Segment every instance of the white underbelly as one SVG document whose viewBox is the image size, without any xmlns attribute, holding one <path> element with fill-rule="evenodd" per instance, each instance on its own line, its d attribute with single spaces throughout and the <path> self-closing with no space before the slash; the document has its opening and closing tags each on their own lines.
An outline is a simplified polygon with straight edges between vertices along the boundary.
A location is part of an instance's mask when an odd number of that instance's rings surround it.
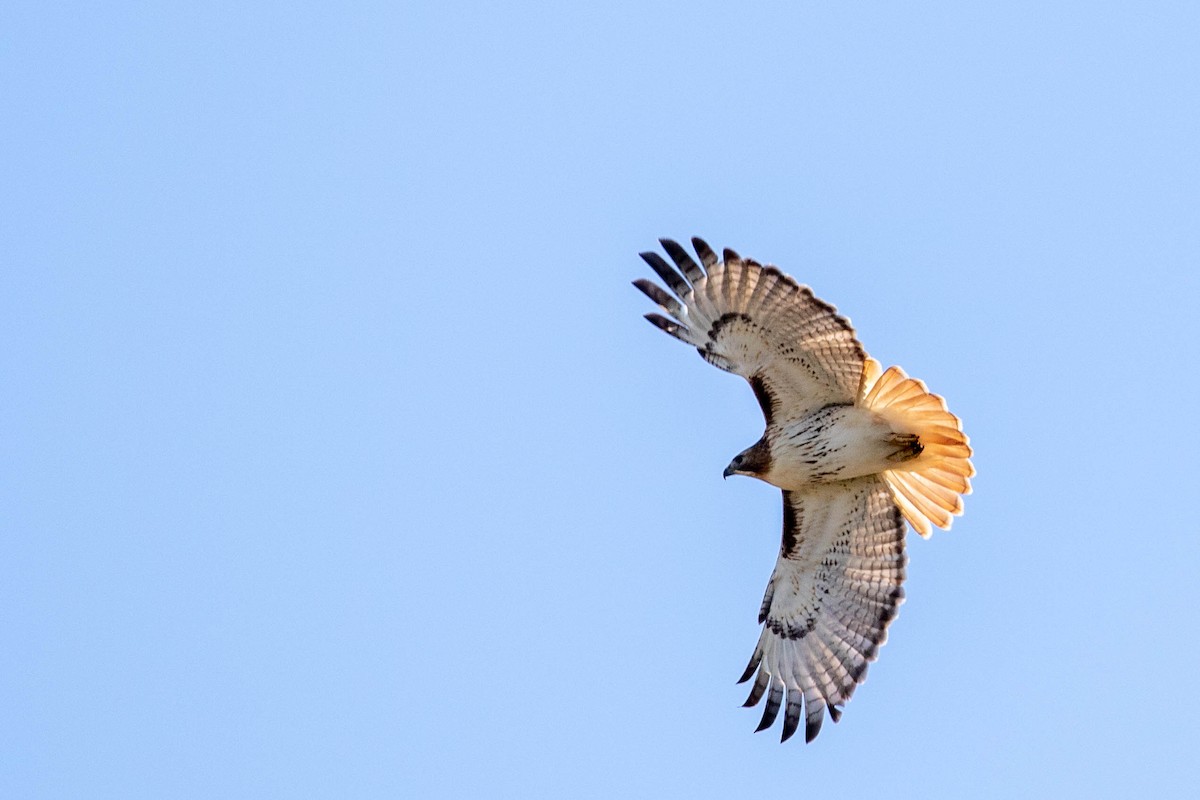
<svg viewBox="0 0 1200 800">
<path fill-rule="evenodd" d="M 806 485 L 843 480 L 879 473 L 896 465 L 889 458 L 895 451 L 894 437 L 896 433 L 876 412 L 857 406 L 827 406 L 777 431 L 771 449 L 772 460 L 769 481 L 783 489 L 799 489 Z"/>
</svg>

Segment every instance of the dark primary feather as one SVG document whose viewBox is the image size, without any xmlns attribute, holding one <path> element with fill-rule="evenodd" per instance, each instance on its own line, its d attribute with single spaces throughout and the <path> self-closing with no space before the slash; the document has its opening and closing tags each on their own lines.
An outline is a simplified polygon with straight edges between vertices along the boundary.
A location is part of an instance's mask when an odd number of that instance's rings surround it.
<svg viewBox="0 0 1200 800">
<path fill-rule="evenodd" d="M 826 710 L 835 722 L 841 717 L 841 705 L 849 700 L 875 656 L 904 595 L 901 584 L 905 575 L 904 522 L 884 483 L 879 478 L 862 478 L 811 490 L 783 492 L 784 518 L 780 556 L 764 597 L 764 630 L 741 680 L 756 679 L 745 705 L 754 706 L 767 695 L 761 731 L 777 717 L 780 708 L 771 708 L 772 698 L 785 705 L 782 739 L 786 740 L 797 732 L 803 715 L 806 742 L 819 735 Z M 782 669 L 781 676 L 768 673 L 776 665 Z M 770 648 L 776 648 L 770 659 L 763 656 Z"/>
<path fill-rule="evenodd" d="M 865 355 L 848 321 L 831 306 L 815 298 L 809 289 L 773 266 L 764 267 L 726 247 L 723 264 L 708 244 L 697 237 L 692 240 L 701 266 L 677 241 L 663 238 L 663 246 L 673 263 L 652 251 L 640 255 L 653 268 L 661 282 L 644 281 L 634 284 L 682 325 L 674 328 L 660 327 L 693 346 L 707 362 L 750 380 L 769 424 L 780 425 L 830 403 L 853 402 L 857 392 Z M 666 299 L 675 294 L 679 303 Z"/>
<path fill-rule="evenodd" d="M 645 315 L 646 319 L 660 329 L 681 341 L 688 343 L 684 337 L 679 331 L 684 328 L 678 323 L 668 319 L 657 313 L 650 313 Z"/>
<path fill-rule="evenodd" d="M 652 300 L 678 320 L 683 320 L 683 311 L 681 303 L 656 284 L 647 279 L 639 278 L 632 283 Z"/>
<path fill-rule="evenodd" d="M 769 689 L 763 715 L 759 725 L 755 732 L 760 732 L 770 727 L 774 724 L 782 704 L 784 693 L 783 685 L 773 682 Z"/>
<path fill-rule="evenodd" d="M 675 263 L 693 285 L 705 277 L 703 270 L 699 267 L 683 247 L 671 239 L 664 238 L 659 241 Z"/>
<path fill-rule="evenodd" d="M 743 706 L 747 708 L 755 706 L 759 701 L 765 692 L 770 682 L 770 677 L 765 671 L 759 673 Z"/>
<path fill-rule="evenodd" d="M 802 705 L 800 696 L 795 693 L 789 693 L 785 710 L 784 724 L 781 738 L 781 742 L 787 741 L 795 733 L 798 728 Z"/>
<path fill-rule="evenodd" d="M 647 251 L 639 254 L 679 298 L 683 299 L 690 290 L 690 286 L 685 279 L 670 266 L 666 262 L 661 256 L 654 252 Z"/>
<path fill-rule="evenodd" d="M 883 482 L 860 479 L 819 489 L 784 492 L 784 522 L 780 556 L 760 608 L 760 640 L 740 682 L 754 678 L 745 706 L 766 700 L 758 731 L 771 726 L 783 710 L 783 741 L 797 734 L 802 716 L 807 741 L 819 734 L 826 709 L 835 723 L 878 650 L 903 594 L 899 586 L 904 576 L 903 521 Z M 641 254 L 665 286 L 641 278 L 633 283 L 674 320 L 655 312 L 645 316 L 654 326 L 696 348 L 706 361 L 748 379 L 769 425 L 783 425 L 817 409 L 854 403 L 865 354 L 848 321 L 790 276 L 725 249 L 723 265 L 707 242 L 692 238 L 699 264 L 676 242 L 665 238 L 661 243 L 674 266 L 653 251 Z"/>
<path fill-rule="evenodd" d="M 692 237 L 691 241 L 705 269 L 710 270 L 718 264 L 719 260 L 711 248 L 705 241 L 698 237 Z"/>
<path fill-rule="evenodd" d="M 814 714 L 810 713 L 807 717 L 806 721 L 805 738 L 806 743 L 811 743 L 819 733 L 822 726 L 824 710 L 824 705 Z"/>
<path fill-rule="evenodd" d="M 760 651 L 756 648 L 743 674 L 736 683 L 743 683 L 753 676 L 760 663 L 762 655 Z M 763 620 L 759 619 L 760 625 Z"/>
</svg>

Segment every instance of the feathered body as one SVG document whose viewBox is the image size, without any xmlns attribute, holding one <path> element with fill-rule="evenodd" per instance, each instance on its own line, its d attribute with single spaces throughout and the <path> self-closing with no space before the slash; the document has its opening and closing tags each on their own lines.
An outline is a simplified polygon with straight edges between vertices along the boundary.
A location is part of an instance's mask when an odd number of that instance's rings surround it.
<svg viewBox="0 0 1200 800">
<path fill-rule="evenodd" d="M 784 516 L 782 548 L 760 610 L 761 637 L 742 680 L 757 676 L 746 705 L 768 698 L 759 731 L 771 725 L 786 701 L 783 740 L 796 732 L 803 711 L 807 741 L 818 735 L 826 708 L 835 721 L 882 644 L 905 593 L 904 518 L 926 538 L 934 525 L 945 529 L 962 509 L 961 495 L 970 492 L 971 451 L 958 419 L 947 411 L 944 401 L 895 366 L 885 371 L 866 355 L 847 320 L 789 276 L 726 250 L 720 260 L 703 240 L 692 239 L 702 268 L 675 241 L 661 240 L 678 271 L 653 252 L 641 254 L 675 295 L 647 280 L 634 282 L 671 317 L 646 315 L 658 328 L 695 347 L 708 362 L 748 379 L 767 420 L 763 438 L 734 458 L 724 473 L 753 476 L 783 489 Z"/>
<path fill-rule="evenodd" d="M 769 427 L 756 447 L 765 447 L 768 454 L 767 468 L 755 470 L 754 476 L 785 490 L 800 490 L 811 484 L 827 483 L 876 474 L 916 455 L 915 440 L 905 432 L 897 430 L 880 414 L 864 407 L 851 404 L 831 404 L 817 409 L 801 418 L 783 425 Z"/>
</svg>

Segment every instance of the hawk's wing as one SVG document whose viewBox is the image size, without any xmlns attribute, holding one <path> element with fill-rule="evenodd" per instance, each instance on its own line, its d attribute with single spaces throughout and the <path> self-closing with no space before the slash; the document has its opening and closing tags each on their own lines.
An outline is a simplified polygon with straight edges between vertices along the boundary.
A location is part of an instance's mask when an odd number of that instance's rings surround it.
<svg viewBox="0 0 1200 800">
<path fill-rule="evenodd" d="M 765 627 L 741 682 L 758 675 L 745 706 L 754 706 L 765 695 L 767 700 L 759 731 L 774 723 L 781 706 L 785 706 L 782 740 L 786 740 L 798 729 L 803 699 L 806 741 L 811 741 L 820 730 L 826 707 L 835 722 L 876 655 L 904 597 L 902 583 L 905 577 L 904 521 L 888 487 L 877 475 L 784 492 L 783 544 L 759 614 Z"/>
<path fill-rule="evenodd" d="M 838 315 L 834 307 L 813 296 L 813 292 L 773 266 L 763 266 L 726 248 L 720 261 L 706 243 L 696 237 L 692 241 L 703 267 L 697 264 L 679 244 L 667 239 L 660 240 L 679 270 L 673 268 L 655 252 L 641 254 L 675 295 L 646 279 L 633 282 L 673 319 L 652 313 L 645 316 L 660 329 L 694 346 L 708 362 L 749 379 L 769 424 L 794 419 L 830 403 L 855 402 L 866 355 L 848 320 Z"/>
</svg>

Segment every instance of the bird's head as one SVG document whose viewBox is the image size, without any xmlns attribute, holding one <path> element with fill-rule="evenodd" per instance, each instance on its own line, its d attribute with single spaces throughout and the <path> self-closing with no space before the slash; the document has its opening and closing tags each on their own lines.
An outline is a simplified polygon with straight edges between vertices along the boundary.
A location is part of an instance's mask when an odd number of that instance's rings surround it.
<svg viewBox="0 0 1200 800">
<path fill-rule="evenodd" d="M 769 447 L 764 438 L 759 441 L 736 456 L 724 470 L 723 475 L 726 479 L 731 475 L 744 475 L 761 479 L 770 470 L 771 462 Z"/>
</svg>

